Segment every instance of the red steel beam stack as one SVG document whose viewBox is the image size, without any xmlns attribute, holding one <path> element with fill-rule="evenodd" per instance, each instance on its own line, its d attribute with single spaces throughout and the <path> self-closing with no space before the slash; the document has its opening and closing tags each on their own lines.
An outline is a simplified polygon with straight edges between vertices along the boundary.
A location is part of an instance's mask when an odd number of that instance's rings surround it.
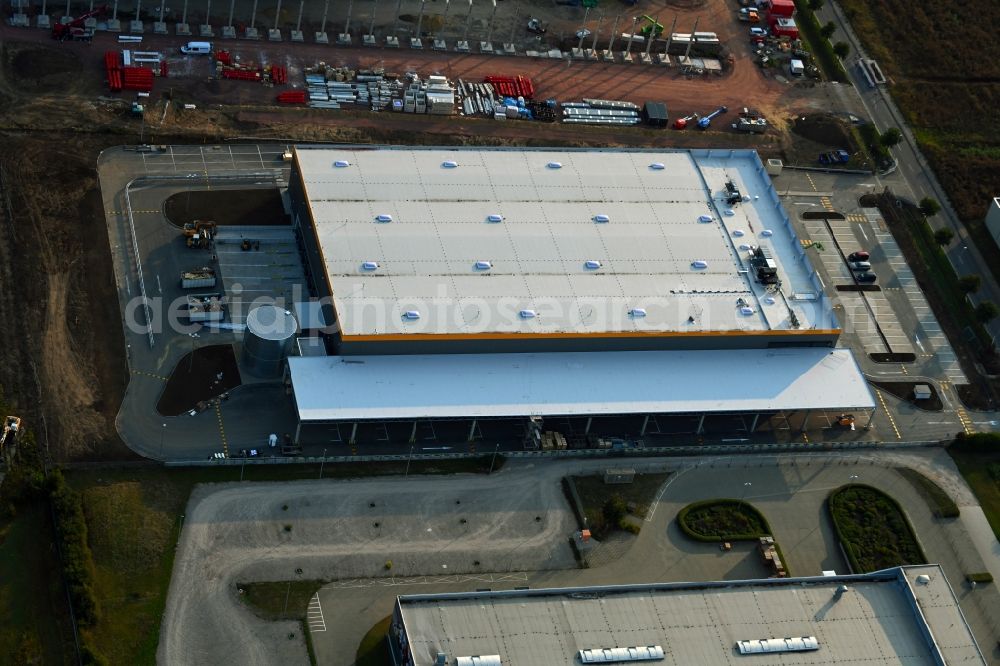
<svg viewBox="0 0 1000 666">
<path fill-rule="evenodd" d="M 105 52 L 105 64 L 108 83 L 109 87 L 112 92 L 119 92 L 122 88 L 122 79 L 121 75 L 119 53 L 112 51 Z"/>
<path fill-rule="evenodd" d="M 484 81 L 492 85 L 495 91 L 502 96 L 509 97 L 523 97 L 526 99 L 530 99 L 534 96 L 535 90 L 534 86 L 530 78 L 520 75 L 514 77 L 508 76 L 493 75 L 485 77 Z"/>
<path fill-rule="evenodd" d="M 215 60 L 220 63 L 224 65 L 229 65 L 232 63 L 231 54 L 227 51 L 221 50 L 215 52 Z"/>
<path fill-rule="evenodd" d="M 290 91 L 285 91 L 278 94 L 277 99 L 278 102 L 284 104 L 304 104 L 306 101 L 306 92 L 303 90 L 294 90 Z"/>
<path fill-rule="evenodd" d="M 221 74 L 223 78 L 236 80 L 253 81 L 260 81 L 262 78 L 261 72 L 256 69 L 239 69 L 227 66 L 223 68 Z"/>
<path fill-rule="evenodd" d="M 151 92 L 154 80 L 154 74 L 152 70 L 142 67 L 124 67 L 122 70 L 122 89 L 127 90 L 132 90 L 144 92 Z"/>
<path fill-rule="evenodd" d="M 270 79 L 273 84 L 280 85 L 287 83 L 287 69 L 281 66 L 273 65 L 270 68 Z"/>
</svg>

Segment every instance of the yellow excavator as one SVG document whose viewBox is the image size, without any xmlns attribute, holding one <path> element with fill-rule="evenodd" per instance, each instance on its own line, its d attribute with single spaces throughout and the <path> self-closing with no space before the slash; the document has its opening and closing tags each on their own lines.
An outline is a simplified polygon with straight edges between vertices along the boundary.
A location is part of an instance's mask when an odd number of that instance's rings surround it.
<svg viewBox="0 0 1000 666">
<path fill-rule="evenodd" d="M 207 248 L 210 240 L 214 237 L 217 226 L 215 221 L 194 220 L 184 224 L 182 231 L 185 238 L 187 247 L 192 248 Z"/>
</svg>

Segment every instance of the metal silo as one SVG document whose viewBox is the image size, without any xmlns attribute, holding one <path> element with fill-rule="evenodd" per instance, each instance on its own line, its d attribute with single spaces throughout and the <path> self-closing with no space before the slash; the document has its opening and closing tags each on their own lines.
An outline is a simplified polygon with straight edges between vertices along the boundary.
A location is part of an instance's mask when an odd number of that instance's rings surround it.
<svg viewBox="0 0 1000 666">
<path fill-rule="evenodd" d="M 297 331 L 297 321 L 290 311 L 271 305 L 257 307 L 250 311 L 247 317 L 243 345 L 242 359 L 244 368 L 256 376 L 277 378 L 281 375 L 283 363 L 291 350 Z"/>
</svg>

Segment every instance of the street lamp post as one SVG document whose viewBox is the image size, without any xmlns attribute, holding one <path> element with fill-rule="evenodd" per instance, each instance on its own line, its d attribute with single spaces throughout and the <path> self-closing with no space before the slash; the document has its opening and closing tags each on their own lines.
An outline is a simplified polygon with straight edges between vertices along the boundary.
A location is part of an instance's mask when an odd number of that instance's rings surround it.
<svg viewBox="0 0 1000 666">
<path fill-rule="evenodd" d="M 489 474 L 492 474 L 493 468 L 494 468 L 495 460 L 499 450 L 500 444 L 501 443 L 497 443 L 493 456 L 492 456 Z"/>
<path fill-rule="evenodd" d="M 321 464 L 319 474 L 319 479 L 322 479 L 323 473 L 323 469 L 324 467 L 327 450 L 325 447 L 323 450 L 323 456 L 321 460 Z"/>
<path fill-rule="evenodd" d="M 404 474 L 404 478 L 408 476 L 408 472 L 413 453 L 414 447 L 411 443 L 408 456 Z"/>
<path fill-rule="evenodd" d="M 161 430 L 160 447 L 160 457 L 163 458 L 164 441 L 164 437 L 167 424 L 163 422 Z"/>
<path fill-rule="evenodd" d="M 750 482 L 745 482 L 743 485 L 743 491 L 741 495 L 740 502 L 741 506 L 745 504 L 745 497 L 749 489 L 753 484 Z"/>
</svg>

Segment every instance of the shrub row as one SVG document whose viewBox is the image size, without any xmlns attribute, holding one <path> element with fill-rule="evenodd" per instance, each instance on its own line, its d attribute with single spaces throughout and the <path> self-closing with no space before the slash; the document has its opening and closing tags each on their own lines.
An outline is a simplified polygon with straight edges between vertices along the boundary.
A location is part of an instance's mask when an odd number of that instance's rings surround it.
<svg viewBox="0 0 1000 666">
<path fill-rule="evenodd" d="M 892 165 L 893 159 L 888 149 L 881 143 L 881 136 L 876 127 L 870 123 L 866 123 L 861 125 L 857 128 L 864 144 L 879 169 L 885 169 Z"/>
<path fill-rule="evenodd" d="M 984 584 L 992 583 L 995 580 L 991 573 L 987 572 L 980 572 L 976 573 L 971 573 L 966 575 L 966 580 L 971 583 Z"/>
<path fill-rule="evenodd" d="M 835 489 L 828 498 L 827 506 L 835 531 L 847 557 L 853 573 L 864 573 L 906 564 L 924 564 L 927 560 L 916 538 L 914 531 L 901 507 L 896 500 L 877 489 L 863 484 L 851 484 Z M 865 512 L 863 517 L 856 515 L 857 510 Z"/>
<path fill-rule="evenodd" d="M 93 626 L 100 619 L 99 607 L 93 591 L 94 565 L 92 555 L 87 540 L 87 528 L 79 494 L 68 485 L 59 470 L 55 470 L 49 475 L 50 499 L 54 515 L 56 532 L 63 568 L 63 575 L 69 591 L 70 599 L 79 626 Z"/>
<path fill-rule="evenodd" d="M 951 445 L 957 450 L 982 453 L 990 451 L 1000 451 L 1000 433 L 975 433 L 970 435 L 960 431 Z"/>
<path fill-rule="evenodd" d="M 819 22 L 813 11 L 810 7 L 807 0 L 794 0 L 798 14 L 796 23 L 803 35 L 809 43 L 827 78 L 831 80 L 843 83 L 847 83 L 849 79 L 841 60 L 837 57 L 829 40 L 823 36 Z"/>
<path fill-rule="evenodd" d="M 733 499 L 714 499 L 689 504 L 679 511 L 677 518 L 678 525 L 684 534 L 694 540 L 704 542 L 740 541 L 755 540 L 762 536 L 767 536 L 773 534 L 765 517 L 749 503 Z M 756 520 L 762 527 L 764 531 L 756 532 L 710 535 L 696 531 L 691 524 L 693 514 L 714 508 L 736 511 L 746 514 L 751 520 Z"/>
</svg>

